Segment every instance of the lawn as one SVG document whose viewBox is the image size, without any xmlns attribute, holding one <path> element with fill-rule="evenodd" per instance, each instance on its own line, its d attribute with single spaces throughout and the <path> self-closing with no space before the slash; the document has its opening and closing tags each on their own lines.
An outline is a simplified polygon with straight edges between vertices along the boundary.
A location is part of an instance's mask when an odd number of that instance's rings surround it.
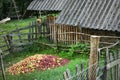
<svg viewBox="0 0 120 80">
<path fill-rule="evenodd" d="M 48 70 L 41 71 L 37 70 L 33 71 L 35 72 L 25 73 L 27 74 L 11 75 L 10 73 L 6 72 L 6 76 L 7 80 L 58 80 L 58 79 L 62 80 L 63 78 L 63 72 L 67 69 L 69 68 L 74 76 L 75 71 L 75 67 L 76 65 L 82 63 L 80 62 L 84 62 L 85 64 L 85 66 L 88 62 L 89 57 L 88 54 L 84 54 L 84 53 L 81 54 L 77 53 L 73 53 L 71 48 L 70 52 L 69 50 L 68 52 L 62 51 L 57 52 L 56 50 L 48 47 L 37 45 L 37 47 L 36 44 L 35 44 L 34 45 L 30 45 L 26 47 L 25 51 L 20 52 L 16 53 L 12 53 L 8 55 L 5 57 L 4 58 L 5 70 L 10 66 L 11 66 L 16 63 L 30 56 L 32 56 L 36 54 L 48 54 L 58 56 L 62 58 L 65 58 L 69 60 L 70 62 L 64 66 L 60 66 L 60 67 Z M 3 24 L 0 25 L 0 29 L 4 30 L 5 32 L 5 33 L 15 29 L 17 27 L 14 25 L 18 25 L 19 29 L 20 27 L 24 27 L 26 26 L 31 22 L 36 20 L 35 16 L 34 18 L 30 18 L 18 21 L 17 20 L 11 21 L 7 23 Z M 0 72 L 0 80 L 2 80 L 2 77 Z"/>
</svg>

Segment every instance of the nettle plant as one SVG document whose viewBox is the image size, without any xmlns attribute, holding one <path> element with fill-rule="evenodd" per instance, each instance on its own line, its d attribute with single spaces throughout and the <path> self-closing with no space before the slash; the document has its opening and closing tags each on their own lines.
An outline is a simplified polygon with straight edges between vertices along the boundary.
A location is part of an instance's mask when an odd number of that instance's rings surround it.
<svg viewBox="0 0 120 80">
<path fill-rule="evenodd" d="M 78 51 L 79 53 L 84 54 L 89 54 L 90 51 L 89 44 L 77 43 L 75 45 L 71 45 L 71 46 L 68 53 L 71 57 L 72 56 L 74 52 Z"/>
</svg>

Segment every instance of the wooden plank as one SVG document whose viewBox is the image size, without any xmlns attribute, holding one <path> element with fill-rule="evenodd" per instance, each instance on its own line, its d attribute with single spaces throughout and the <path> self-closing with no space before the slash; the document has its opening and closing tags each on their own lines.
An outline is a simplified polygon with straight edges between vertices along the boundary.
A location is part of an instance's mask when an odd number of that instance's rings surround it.
<svg viewBox="0 0 120 80">
<path fill-rule="evenodd" d="M 8 40 L 7 42 L 7 38 L 8 37 L 4 36 L 3 37 L 8 49 L 10 48 L 9 45 Z"/>
<path fill-rule="evenodd" d="M 19 31 L 25 30 L 31 28 L 33 26 L 30 25 L 23 28 L 20 28 L 18 29 Z M 16 30 L 12 30 L 12 31 L 10 31 L 10 33 L 16 32 Z M 30 24 L 30 23 L 29 23 Z"/>
<path fill-rule="evenodd" d="M 58 37 L 58 42 L 59 44 L 60 37 L 59 32 L 60 34 L 60 25 L 58 25 L 58 35 L 57 33 Z"/>
<path fill-rule="evenodd" d="M 22 43 L 21 36 L 18 28 L 16 28 L 16 31 L 18 35 L 19 41 L 21 43 Z"/>
<path fill-rule="evenodd" d="M 69 32 L 68 34 L 69 38 L 68 36 L 69 40 L 72 40 L 70 38 L 70 34 Z M 70 32 L 70 26 L 68 26 L 68 31 Z M 68 41 L 70 45 L 72 43 L 69 41 Z"/>
<path fill-rule="evenodd" d="M 56 40 L 57 52 L 59 50 L 58 43 L 58 26 L 56 24 Z"/>
<path fill-rule="evenodd" d="M 85 64 L 81 63 L 81 73 L 82 71 L 81 76 L 81 80 L 84 80 L 84 74 L 85 76 L 84 71 L 84 65 Z"/>
<path fill-rule="evenodd" d="M 54 34 L 53 32 L 54 35 L 54 41 L 56 44 L 56 27 L 54 23 L 53 28 L 54 32 L 53 30 Z"/>
<path fill-rule="evenodd" d="M 114 74 L 115 80 L 117 80 L 117 71 L 118 73 L 117 68 L 118 70 L 117 65 L 118 65 L 117 63 L 114 67 Z M 118 55 L 116 49 L 113 53 L 113 55 L 114 61 L 118 59 L 117 56 Z"/>
<path fill-rule="evenodd" d="M 61 33 L 62 35 L 62 26 L 61 24 L 60 31 L 60 35 L 59 33 L 60 37 L 60 41 L 63 40 Z"/>
<path fill-rule="evenodd" d="M 110 68 L 110 76 L 112 80 L 114 80 L 114 68 Z M 113 56 L 112 53 L 109 53 L 109 62 L 110 64 L 113 60 Z"/>
<path fill-rule="evenodd" d="M 120 63 L 118 66 L 118 80 L 120 80 Z M 120 48 L 118 51 L 118 58 L 120 58 Z"/>
<path fill-rule="evenodd" d="M 64 80 L 68 80 L 67 73 L 65 72 L 64 71 L 63 76 Z"/>
<path fill-rule="evenodd" d="M 119 72 L 119 64 L 117 64 L 116 67 L 116 80 L 120 80 L 118 78 L 119 74 L 118 76 Z M 115 56 L 117 60 L 118 58 L 119 60 L 119 54 L 117 49 L 117 55 Z"/>
<path fill-rule="evenodd" d="M 47 34 L 46 35 L 50 34 L 50 28 L 48 22 L 46 22 L 46 27 L 47 29 L 46 30 Z M 50 36 L 47 36 L 47 38 L 50 42 Z"/>
<path fill-rule="evenodd" d="M 69 30 L 67 28 L 69 27 L 64 25 L 64 32 L 67 32 Z M 69 34 L 65 34 L 64 36 L 65 40 L 68 40 L 67 35 Z M 65 41 L 66 46 L 67 45 L 67 41 Z"/>
<path fill-rule="evenodd" d="M 76 45 L 77 43 L 78 38 L 77 31 L 77 26 L 75 27 L 76 29 L 75 30 L 76 34 L 75 32 L 76 38 Z"/>
<path fill-rule="evenodd" d="M 35 39 L 39 38 L 38 37 L 38 29 L 37 22 L 35 22 Z M 33 34 L 34 34 L 34 33 L 33 32 Z"/>
<path fill-rule="evenodd" d="M 50 26 L 48 22 L 48 24 L 50 29 L 50 34 L 53 34 L 52 33 L 51 24 Z M 52 40 L 52 36 L 50 35 L 50 40 Z"/>
<path fill-rule="evenodd" d="M 79 80 L 80 80 L 80 72 L 81 74 L 80 69 L 79 65 L 76 65 L 76 79 Z"/>
<path fill-rule="evenodd" d="M 29 28 L 28 40 L 28 42 L 31 42 L 31 36 L 32 32 L 31 34 L 31 28 Z M 31 26 L 31 24 L 28 25 Z"/>
<path fill-rule="evenodd" d="M 31 39 L 33 43 L 34 36 L 33 32 L 34 34 L 34 27 L 31 27 L 31 37 L 33 39 Z M 33 21 L 31 26 L 34 26 L 34 22 Z"/>
<path fill-rule="evenodd" d="M 10 50 L 9 51 L 11 54 L 13 52 L 14 48 L 12 44 L 13 44 L 12 39 L 12 35 L 11 37 L 9 33 L 7 36 L 6 36 L 8 41 Z"/>
<path fill-rule="evenodd" d="M 41 26 L 42 24 L 37 23 L 37 27 L 39 36 L 42 34 L 40 34 L 41 32 Z"/>
<path fill-rule="evenodd" d="M 106 67 L 107 65 L 107 70 L 108 70 L 116 65 L 120 64 L 120 59 L 114 61 L 112 62 L 107 64 Z"/>
<path fill-rule="evenodd" d="M 66 70 L 66 71 L 68 78 L 68 80 L 72 80 L 72 77 L 69 69 Z"/>
<path fill-rule="evenodd" d="M 54 40 L 54 27 L 55 26 L 51 25 L 52 29 L 52 40 Z"/>
<path fill-rule="evenodd" d="M 33 42 L 29 42 L 25 43 L 19 43 L 13 44 L 13 47 L 18 48 L 16 47 L 24 46 L 29 44 L 33 44 Z"/>
</svg>

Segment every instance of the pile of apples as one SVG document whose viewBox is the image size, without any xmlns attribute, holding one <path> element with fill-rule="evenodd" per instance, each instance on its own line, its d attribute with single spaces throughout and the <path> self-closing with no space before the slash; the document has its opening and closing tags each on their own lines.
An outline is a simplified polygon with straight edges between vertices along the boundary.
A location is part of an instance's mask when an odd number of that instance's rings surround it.
<svg viewBox="0 0 120 80">
<path fill-rule="evenodd" d="M 70 61 L 69 60 L 61 58 L 60 58 L 57 56 L 49 55 L 45 55 L 37 54 L 33 56 L 31 56 L 17 63 L 12 65 L 11 67 L 7 68 L 7 71 L 13 75 L 23 74 L 26 73 L 31 72 L 35 70 L 40 70 L 40 71 L 54 68 L 65 65 L 66 64 Z"/>
</svg>

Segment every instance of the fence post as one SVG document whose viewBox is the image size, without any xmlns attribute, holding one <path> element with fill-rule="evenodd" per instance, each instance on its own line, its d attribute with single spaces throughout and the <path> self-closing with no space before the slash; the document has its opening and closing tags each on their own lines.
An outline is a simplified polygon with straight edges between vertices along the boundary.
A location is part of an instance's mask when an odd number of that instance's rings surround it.
<svg viewBox="0 0 120 80">
<path fill-rule="evenodd" d="M 18 26 L 16 29 L 18 36 L 20 44 L 21 42 L 22 44 L 21 35 L 19 31 Z"/>
<path fill-rule="evenodd" d="M 56 43 L 57 51 L 59 51 L 58 42 L 58 25 L 56 25 Z"/>
<path fill-rule="evenodd" d="M 90 42 L 91 46 L 90 53 L 89 66 L 90 70 L 89 68 L 89 80 L 96 80 L 97 76 L 96 71 L 97 71 L 98 59 L 98 54 L 99 42 L 100 38 L 101 37 L 92 35 L 91 38 L 91 44 Z"/>
<path fill-rule="evenodd" d="M 69 69 L 67 69 L 64 73 L 63 75 L 64 79 L 65 80 L 72 80 L 72 77 Z"/>
<path fill-rule="evenodd" d="M 38 40 L 39 42 L 39 38 L 41 37 L 42 26 L 42 23 L 37 23 L 37 27 L 38 35 Z"/>
<path fill-rule="evenodd" d="M 9 45 L 10 49 L 9 47 L 9 52 L 12 53 L 14 48 L 13 45 L 12 40 L 12 36 L 9 34 L 5 35 L 7 36 L 7 38 Z"/>
<path fill-rule="evenodd" d="M 2 52 L 0 48 L 0 61 L 1 65 L 2 75 L 3 80 L 6 80 L 4 67 L 3 61 Z"/>
</svg>

